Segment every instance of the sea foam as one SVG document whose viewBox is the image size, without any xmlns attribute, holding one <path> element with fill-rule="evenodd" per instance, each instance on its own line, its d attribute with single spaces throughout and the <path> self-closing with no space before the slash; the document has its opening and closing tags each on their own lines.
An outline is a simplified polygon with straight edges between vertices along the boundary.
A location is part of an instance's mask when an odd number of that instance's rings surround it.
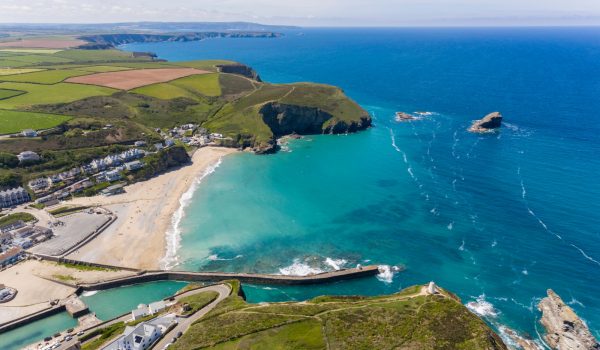
<svg viewBox="0 0 600 350">
<path fill-rule="evenodd" d="M 178 252 L 181 242 L 181 233 L 180 224 L 185 214 L 185 210 L 190 203 L 196 190 L 204 178 L 215 172 L 217 168 L 221 165 L 222 160 L 220 157 L 216 163 L 206 168 L 202 174 L 194 180 L 190 187 L 181 197 L 179 201 L 180 205 L 171 218 L 171 228 L 166 233 L 166 251 L 165 256 L 160 260 L 160 268 L 167 270 L 171 269 L 179 264 L 179 259 Z"/>
</svg>

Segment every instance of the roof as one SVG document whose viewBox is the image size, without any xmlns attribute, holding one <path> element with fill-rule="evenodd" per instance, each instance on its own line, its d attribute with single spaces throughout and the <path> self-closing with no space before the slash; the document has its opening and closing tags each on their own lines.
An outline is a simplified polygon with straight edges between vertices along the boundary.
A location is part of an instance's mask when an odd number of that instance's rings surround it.
<svg viewBox="0 0 600 350">
<path fill-rule="evenodd" d="M 165 302 L 161 300 L 162 301 L 157 301 L 149 304 L 149 308 L 152 309 L 158 309 L 165 308 L 166 306 Z"/>
<path fill-rule="evenodd" d="M 1 254 L 0 255 L 0 261 L 3 261 L 11 258 L 17 255 L 21 252 L 22 249 L 18 247 L 13 247 Z"/>
</svg>

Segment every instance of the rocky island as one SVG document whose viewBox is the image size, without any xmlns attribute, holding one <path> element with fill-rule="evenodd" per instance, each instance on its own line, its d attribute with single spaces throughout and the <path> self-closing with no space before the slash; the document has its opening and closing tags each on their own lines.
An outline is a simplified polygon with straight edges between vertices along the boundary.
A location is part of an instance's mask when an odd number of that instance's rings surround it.
<svg viewBox="0 0 600 350">
<path fill-rule="evenodd" d="M 396 112 L 395 120 L 398 122 L 408 121 L 416 119 L 413 115 L 403 112 Z"/>
<path fill-rule="evenodd" d="M 594 337 L 587 326 L 575 313 L 572 308 L 565 304 L 561 298 L 550 288 L 547 292 L 548 296 L 539 303 L 538 307 L 542 314 L 541 322 L 546 329 L 547 333 L 545 339 L 549 346 L 554 349 L 561 350 L 569 349 L 578 350 L 600 350 L 600 344 Z"/>
<path fill-rule="evenodd" d="M 483 118 L 474 122 L 468 130 L 469 131 L 475 133 L 483 133 L 492 131 L 501 127 L 502 119 L 503 119 L 502 115 L 498 112 L 494 112 L 487 115 Z"/>
</svg>

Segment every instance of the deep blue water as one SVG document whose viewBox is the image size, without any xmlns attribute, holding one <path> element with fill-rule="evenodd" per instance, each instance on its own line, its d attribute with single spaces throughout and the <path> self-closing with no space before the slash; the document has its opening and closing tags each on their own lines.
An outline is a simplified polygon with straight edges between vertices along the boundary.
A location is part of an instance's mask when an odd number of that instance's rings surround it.
<svg viewBox="0 0 600 350">
<path fill-rule="evenodd" d="M 225 159 L 214 175 L 207 177 L 188 207 L 180 228 L 183 233 L 180 255 L 182 267 L 194 269 L 276 272 L 283 268 L 330 269 L 325 259 L 344 260 L 343 266 L 371 263 L 405 267 L 407 271 L 396 273 L 390 283 L 375 279 L 359 280 L 312 288 L 287 288 L 245 287 L 251 301 L 304 299 L 321 294 L 369 294 L 388 293 L 413 284 L 434 281 L 458 294 L 465 304 L 471 302 L 492 325 L 505 324 L 537 339 L 539 313 L 535 306 L 548 287 L 557 291 L 588 323 L 595 334 L 600 336 L 600 156 L 600 28 L 522 29 L 314 29 L 288 33 L 281 39 L 217 39 L 200 42 L 127 45 L 126 50 L 152 51 L 169 60 L 211 59 L 216 58 L 237 60 L 253 66 L 267 82 L 313 81 L 338 85 L 375 117 L 375 128 L 350 136 L 316 136 L 293 142 L 290 151 L 271 156 L 235 155 Z M 506 123 L 498 134 L 475 135 L 465 132 L 471 121 L 497 109 L 503 113 Z M 393 120 L 394 111 L 429 111 L 431 115 L 414 122 L 398 123 Z"/>
</svg>

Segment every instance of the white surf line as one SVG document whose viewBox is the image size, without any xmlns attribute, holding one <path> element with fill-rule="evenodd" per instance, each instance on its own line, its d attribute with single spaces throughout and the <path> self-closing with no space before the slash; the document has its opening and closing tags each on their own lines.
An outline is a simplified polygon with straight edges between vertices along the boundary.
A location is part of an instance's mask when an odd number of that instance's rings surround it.
<svg viewBox="0 0 600 350">
<path fill-rule="evenodd" d="M 170 270 L 179 264 L 179 260 L 178 251 L 181 245 L 181 232 L 180 225 L 182 220 L 185 215 L 185 209 L 190 203 L 193 196 L 202 180 L 209 175 L 215 172 L 216 169 L 221 165 L 222 159 L 220 156 L 216 163 L 207 167 L 201 175 L 195 179 L 190 187 L 181 197 L 179 201 L 181 206 L 173 213 L 171 220 L 171 228 L 166 233 L 165 241 L 167 245 L 165 255 L 160 262 L 161 269 Z"/>
<path fill-rule="evenodd" d="M 517 170 L 517 173 L 520 179 L 522 193 L 522 197 L 526 204 L 526 208 L 531 216 L 533 216 L 539 223 L 547 232 L 552 234 L 560 240 L 564 241 L 562 236 L 548 228 L 545 222 L 543 221 L 530 209 L 527 198 L 527 193 L 521 173 L 521 167 L 519 166 Z M 582 249 L 571 243 L 567 243 L 571 246 L 580 252 L 581 255 L 586 259 L 600 266 L 600 261 L 597 260 L 590 256 L 584 251 Z"/>
</svg>

